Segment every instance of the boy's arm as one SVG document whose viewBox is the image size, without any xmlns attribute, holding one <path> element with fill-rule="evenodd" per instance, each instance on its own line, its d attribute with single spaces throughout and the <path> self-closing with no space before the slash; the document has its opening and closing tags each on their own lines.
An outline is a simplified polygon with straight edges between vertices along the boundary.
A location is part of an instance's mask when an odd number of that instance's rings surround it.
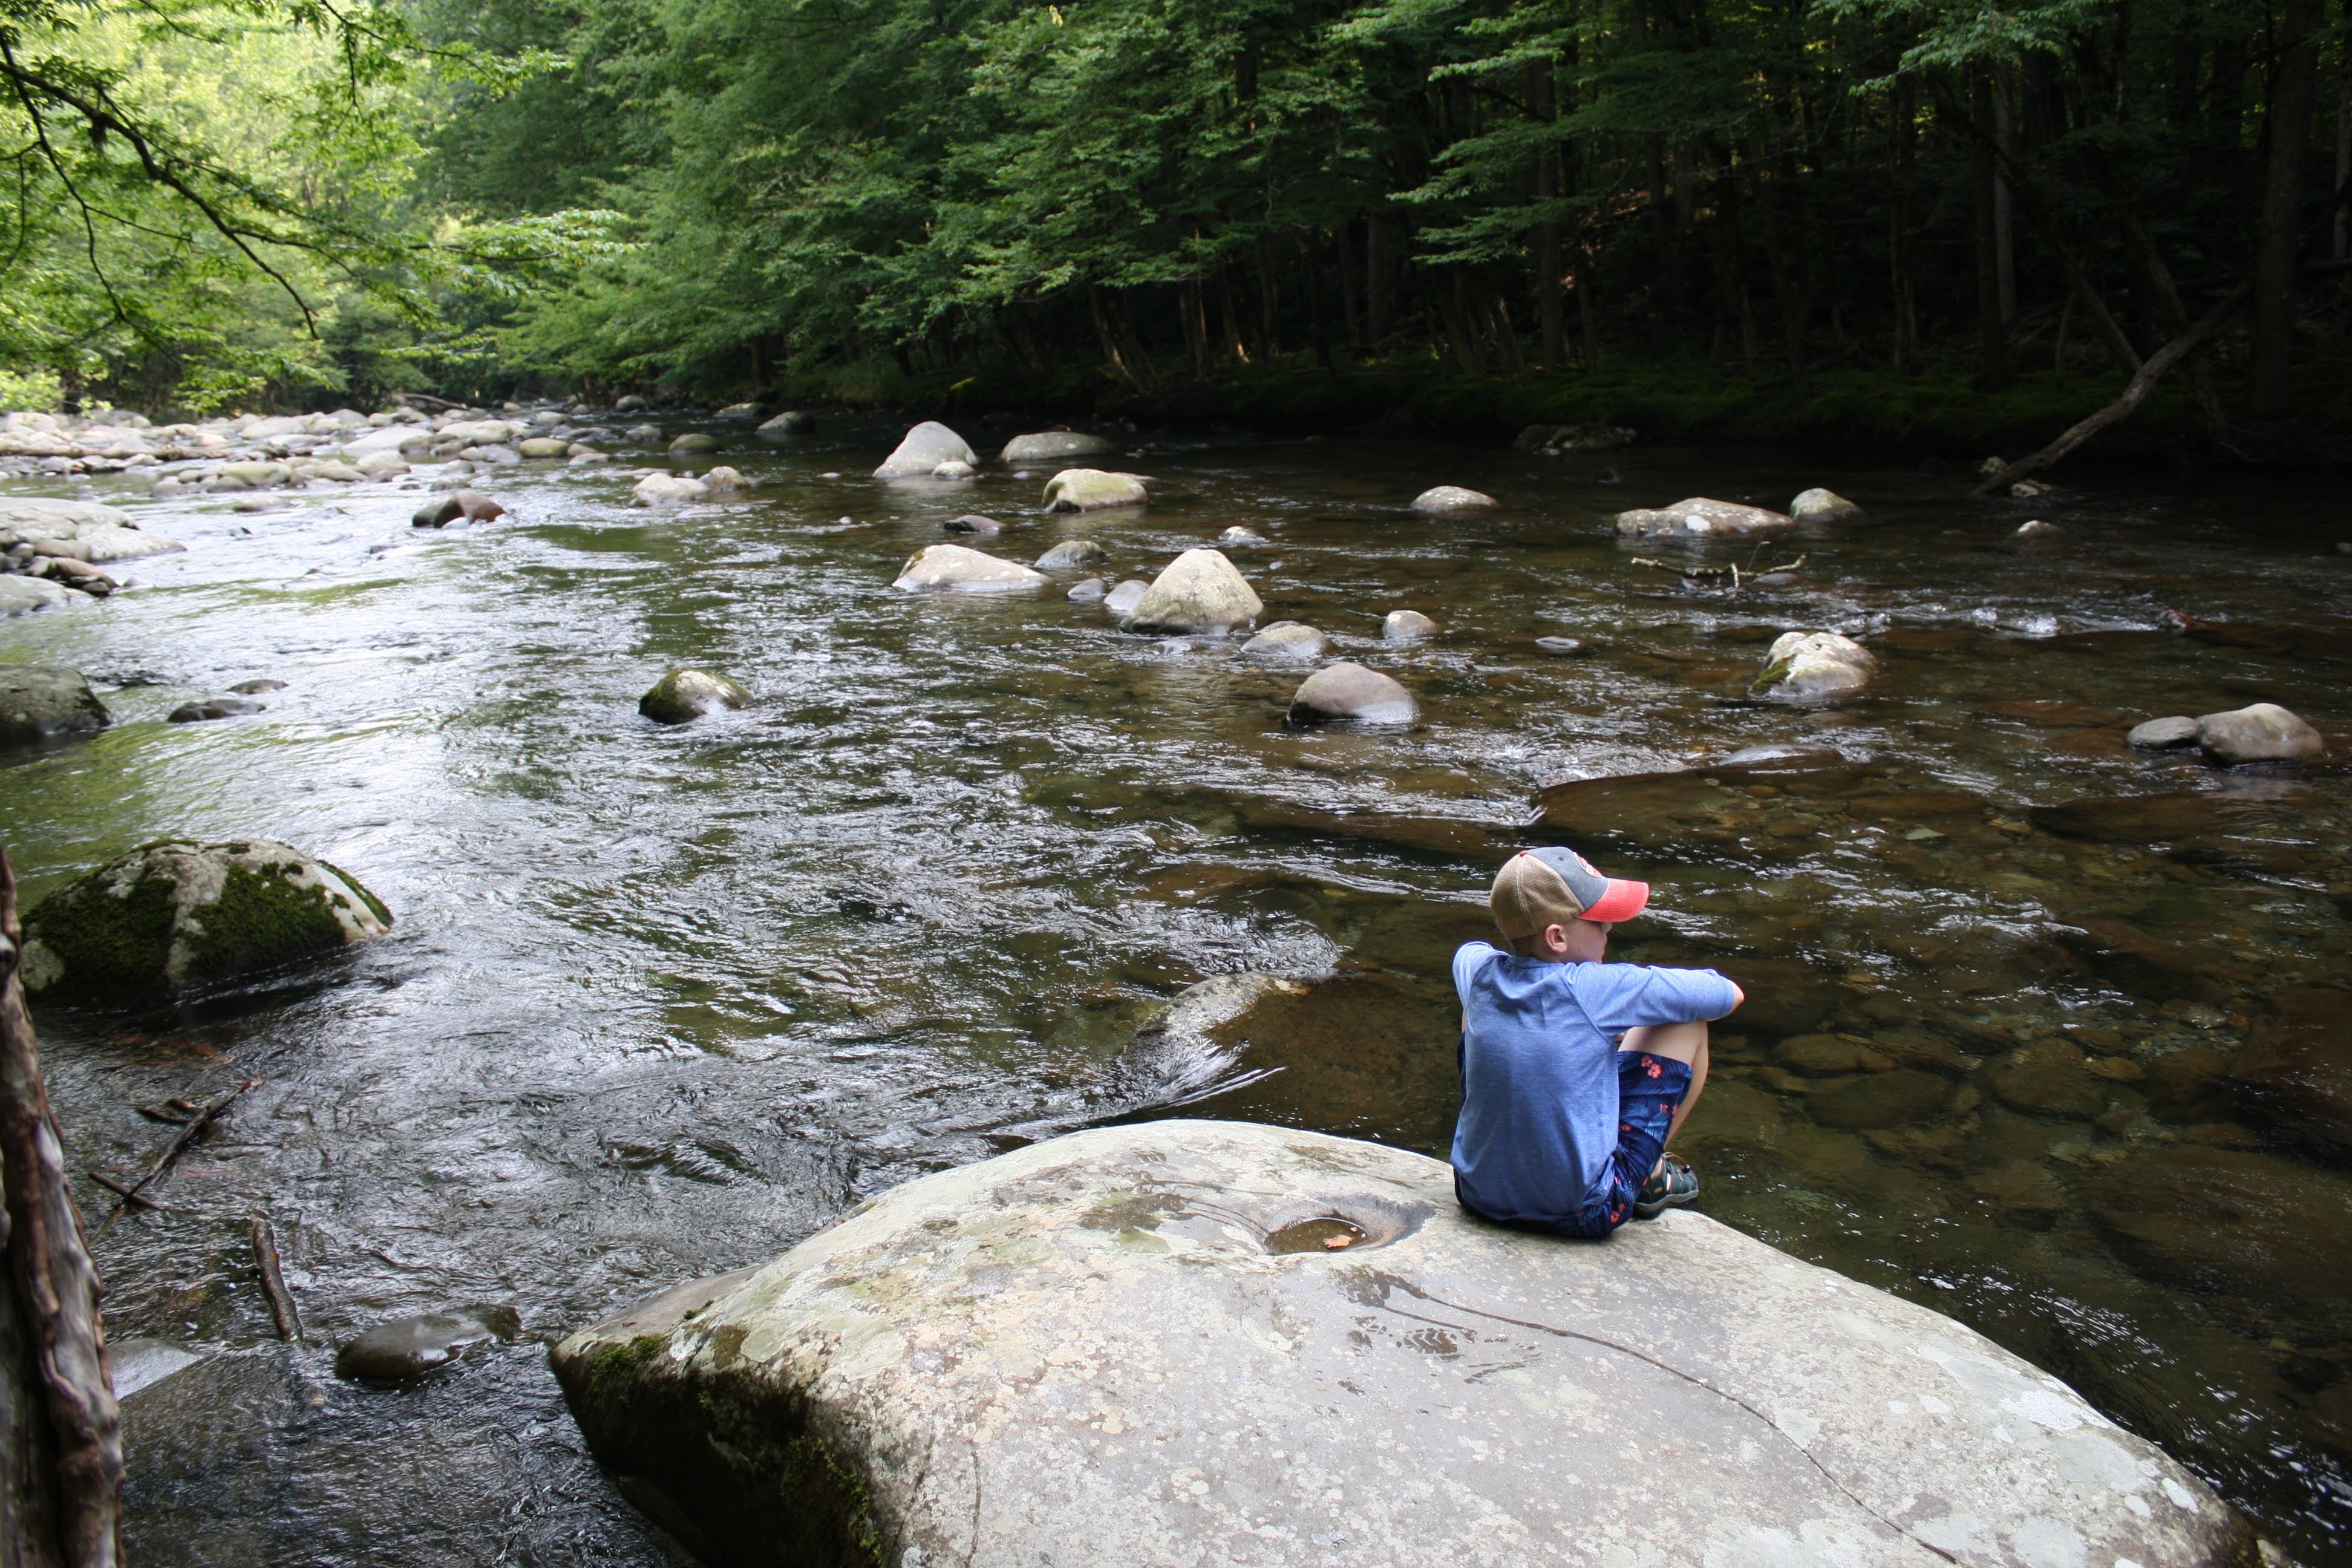
<svg viewBox="0 0 2352 1568">
<path fill-rule="evenodd" d="M 1733 982 L 1716 971 L 1610 965 L 1609 969 L 1622 971 L 1604 1003 L 1607 1016 L 1594 1018 L 1606 1034 L 1617 1035 L 1632 1027 L 1712 1021 L 1727 1016 L 1745 1002 L 1745 993 Z"/>
</svg>

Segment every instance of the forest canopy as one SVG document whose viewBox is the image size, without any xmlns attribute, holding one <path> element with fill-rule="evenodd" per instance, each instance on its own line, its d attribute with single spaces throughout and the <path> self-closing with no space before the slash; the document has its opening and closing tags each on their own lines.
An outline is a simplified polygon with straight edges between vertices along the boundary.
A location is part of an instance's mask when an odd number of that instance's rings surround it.
<svg viewBox="0 0 2352 1568">
<path fill-rule="evenodd" d="M 842 394 L 977 376 L 1067 387 L 1091 377 L 1143 404 L 1276 366 L 1412 365 L 1461 376 L 1581 375 L 1637 363 L 1710 364 L 1795 380 L 1845 366 L 2000 389 L 2021 375 L 2072 376 L 2113 390 L 2170 342 L 2199 420 L 2221 441 L 2333 397 L 2352 160 L 2352 60 L 2343 16 L 2313 0 L 2057 0 L 2003 8 L 1947 0 L 508 0 L 0 2 L 17 194 L 1 341 L 8 365 L 142 405 L 365 396 L 407 384 L 450 393 L 643 387 L 721 396 L 822 384 Z"/>
</svg>

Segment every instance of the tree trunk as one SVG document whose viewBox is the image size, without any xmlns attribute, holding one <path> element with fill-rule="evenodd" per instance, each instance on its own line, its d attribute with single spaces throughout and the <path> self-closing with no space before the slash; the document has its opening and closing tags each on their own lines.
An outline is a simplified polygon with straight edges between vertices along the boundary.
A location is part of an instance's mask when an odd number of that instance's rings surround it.
<svg viewBox="0 0 2352 1568">
<path fill-rule="evenodd" d="M 1197 274 L 1184 282 L 1180 298 L 1180 310 L 1194 380 L 1202 383 L 1211 379 L 1211 361 L 1203 287 Z"/>
<path fill-rule="evenodd" d="M 1353 219 L 1341 223 L 1334 236 L 1340 280 L 1342 324 L 1348 347 L 1351 353 L 1360 355 L 1365 346 L 1362 310 L 1363 290 L 1360 262 L 1352 238 Z"/>
<path fill-rule="evenodd" d="M 1981 357 L 1980 382 L 1987 390 L 2004 389 L 2011 381 L 2005 329 L 2001 317 L 1998 278 L 1997 237 L 1994 208 L 1995 148 L 1990 142 L 1979 138 L 1972 149 L 1973 180 L 1975 190 L 1977 290 Z M 1991 92 L 1981 73 L 1974 86 L 1974 117 L 1980 127 L 1990 125 Z"/>
<path fill-rule="evenodd" d="M 1810 311 L 1809 290 L 1804 288 L 1801 267 L 1792 260 L 1780 206 L 1781 195 L 1793 187 L 1793 160 L 1779 180 L 1766 184 L 1761 162 L 1750 162 L 1755 197 L 1762 211 L 1769 263 L 1782 319 L 1785 346 L 1791 373 L 1801 375 L 1805 368 Z"/>
<path fill-rule="evenodd" d="M 0 1378 L 7 1447 L 0 1455 L 0 1547 L 16 1568 L 111 1568 L 120 1562 L 120 1498 L 122 1472 L 119 1424 L 99 1310 L 101 1284 L 87 1252 L 79 1218 L 66 1182 L 61 1142 L 47 1100 L 36 1039 L 18 975 L 22 940 L 12 871 L 0 850 L 0 1177 L 5 1177 L 7 1279 L 0 1284 L 0 1349 L 8 1358 Z"/>
<path fill-rule="evenodd" d="M 1216 270 L 1220 310 L 1227 351 L 1237 364 L 1249 364 L 1251 360 L 1241 327 L 1239 310 L 1232 285 L 1229 267 L 1221 260 Z"/>
<path fill-rule="evenodd" d="M 2323 18 L 2321 0 L 2286 0 L 2281 14 L 2281 55 L 2273 80 L 2266 120 L 2268 163 L 2257 226 L 2247 384 L 2248 409 L 2259 417 L 2284 417 L 2292 407 L 2292 338 L 2295 311 L 2297 258 L 2305 158 L 2315 89 L 2318 48 L 2315 34 Z"/>
<path fill-rule="evenodd" d="M 1992 89 L 1992 129 L 1997 154 L 1992 194 L 1995 258 L 2000 319 L 2005 332 L 2015 325 L 2020 311 L 2017 287 L 2012 192 L 2001 167 L 2014 162 L 2017 151 L 2015 91 L 2017 84 L 2009 67 L 1996 68 Z"/>
<path fill-rule="evenodd" d="M 1910 213 L 1916 180 L 1916 104 L 1915 89 L 1908 79 L 1898 79 L 1892 99 L 1894 160 L 1893 186 L 1889 205 L 1889 248 L 1894 318 L 1894 371 L 1899 375 L 1916 367 L 1918 341 Z"/>
<path fill-rule="evenodd" d="M 1276 355 L 1277 289 L 1270 239 L 1261 235 L 1254 247 L 1259 289 L 1259 312 L 1260 353 L 1271 362 Z"/>
<path fill-rule="evenodd" d="M 1601 366 L 1601 347 L 1597 331 L 1593 300 L 1594 289 L 1592 253 L 1589 247 L 1577 275 L 1575 290 L 1583 344 L 1584 370 L 1588 375 L 1597 374 Z"/>
<path fill-rule="evenodd" d="M 1549 209 L 1559 194 L 1559 151 L 1557 142 L 1548 137 L 1534 152 L 1531 170 L 1534 197 L 1542 214 L 1533 234 L 1541 363 L 1548 372 L 1565 368 L 1566 355 L 1561 275 L 1563 268 L 1559 224 Z M 1529 117 L 1549 125 L 1557 119 L 1553 68 L 1549 59 L 1528 63 L 1524 70 Z"/>
<path fill-rule="evenodd" d="M 1467 374 L 1483 375 L 1486 368 L 1481 359 L 1472 325 L 1463 269 L 1457 267 L 1448 269 L 1448 287 L 1440 293 L 1439 301 L 1458 367 Z"/>
<path fill-rule="evenodd" d="M 1376 213 L 1366 216 L 1366 305 L 1368 346 L 1377 353 L 1388 339 L 1391 327 L 1391 300 L 1390 287 L 1391 265 L 1389 258 L 1389 226 L 1386 218 Z"/>
</svg>

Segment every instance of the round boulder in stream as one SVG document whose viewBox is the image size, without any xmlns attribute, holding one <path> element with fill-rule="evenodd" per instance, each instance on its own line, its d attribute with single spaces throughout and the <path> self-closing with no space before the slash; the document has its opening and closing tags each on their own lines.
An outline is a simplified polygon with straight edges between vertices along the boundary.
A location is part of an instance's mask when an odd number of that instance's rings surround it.
<svg viewBox="0 0 2352 1568">
<path fill-rule="evenodd" d="M 917 478 L 931 476 L 941 464 L 952 461 L 976 465 L 980 459 L 960 435 L 942 424 L 929 420 L 912 427 L 896 448 L 874 472 L 877 478 Z"/>
<path fill-rule="evenodd" d="M 2290 710 L 2273 703 L 2262 702 L 2239 710 L 2204 715 L 2198 718 L 2198 742 L 2210 759 L 2229 765 L 2257 762 L 2302 761 L 2323 755 L 2326 744 L 2316 730 Z"/>
<path fill-rule="evenodd" d="M 1042 496 L 1048 511 L 1087 511 L 1115 508 L 1145 506 L 1149 501 L 1149 490 L 1140 476 L 1087 468 L 1069 468 L 1055 475 L 1045 486 Z"/>
<path fill-rule="evenodd" d="M 1158 575 L 1122 622 L 1123 630 L 1144 633 L 1224 635 L 1237 626 L 1247 625 L 1264 611 L 1263 602 L 1236 567 L 1219 550 L 1197 548 L 1183 552 Z"/>
<path fill-rule="evenodd" d="M 1750 688 L 1752 695 L 1785 701 L 1809 701 L 1850 695 L 1867 687 L 1877 660 L 1866 648 L 1840 634 L 1789 632 L 1775 640 Z"/>
<path fill-rule="evenodd" d="M 1001 451 L 999 461 L 1009 466 L 1117 454 L 1120 449 L 1118 443 L 1100 435 L 1064 430 L 1019 435 L 1012 438 Z"/>
<path fill-rule="evenodd" d="M 1045 574 L 1028 566 L 954 543 L 928 546 L 908 560 L 892 586 L 903 592 L 1003 593 L 1036 589 L 1050 581 Z"/>
<path fill-rule="evenodd" d="M 394 923 L 390 910 L 347 873 L 281 842 L 250 839 L 207 845 L 184 840 L 164 840 L 131 852 L 52 894 L 26 915 L 25 989 L 44 1000 L 116 1007 L 140 1005 L 205 989 L 382 934 Z"/>
<path fill-rule="evenodd" d="M 79 672 L 68 668 L 17 664 L 0 665 L 0 748 L 31 745 L 52 738 L 102 730 L 111 721 L 107 710 Z"/>
<path fill-rule="evenodd" d="M 1494 498 L 1482 492 L 1455 485 L 1439 485 L 1422 492 L 1412 503 L 1412 510 L 1426 513 L 1440 513 L 1491 508 L 1498 504 Z"/>
<path fill-rule="evenodd" d="M 642 697 L 638 705 L 641 715 L 657 723 L 671 725 L 685 723 L 723 709 L 740 709 L 749 701 L 749 692 L 732 679 L 698 668 L 683 668 L 669 672 Z"/>
<path fill-rule="evenodd" d="M 1295 694 L 1288 713 L 1290 723 L 1300 725 L 1343 723 L 1391 724 L 1410 723 L 1419 717 L 1419 708 L 1409 691 L 1391 677 L 1352 662 L 1341 661 L 1325 667 L 1308 677 Z"/>
<path fill-rule="evenodd" d="M 1795 520 L 1788 515 L 1752 506 L 1700 497 L 1683 500 L 1664 508 L 1634 510 L 1619 514 L 1615 521 L 1619 534 L 1630 537 L 1744 537 L 1790 527 Z"/>
<path fill-rule="evenodd" d="M 1311 663 L 1323 658 L 1330 647 L 1325 633 L 1297 621 L 1285 620 L 1271 623 L 1243 645 L 1239 651 L 1244 658 L 1269 663 Z"/>
<path fill-rule="evenodd" d="M 488 1344 L 511 1341 L 520 1331 L 520 1318 L 512 1308 L 474 1306 L 446 1313 L 431 1313 L 389 1321 L 365 1331 L 342 1347 L 335 1362 L 336 1374 L 351 1381 L 397 1382 L 414 1379 L 454 1363 L 470 1352 Z"/>
<path fill-rule="evenodd" d="M 1561 1562 L 1567 1538 L 1615 1542 L 1628 1563 L 1803 1562 L 2034 1568 L 2053 1563 L 2207 1565 L 2252 1561 L 2252 1531 L 2190 1471 L 2101 1415 L 2063 1384 L 1944 1315 L 1809 1264 L 1686 1209 L 1590 1244 L 1499 1227 L 1462 1212 L 1445 1163 L 1396 1148 L 1250 1122 L 1170 1121 L 1088 1131 L 897 1186 L 765 1266 L 681 1286 L 570 1337 L 551 1359 L 594 1456 L 700 1559 L 719 1565 L 807 1561 L 1070 1568 L 1106 1563 L 1306 1562 L 1304 1542 L 1364 1564 Z M 1559 1490 L 1597 1455 L 1652 1454 L 1670 1438 L 1674 1462 L 1642 1465 L 1639 1486 Z"/>
<path fill-rule="evenodd" d="M 1813 488 L 1801 492 L 1790 503 L 1788 515 L 1796 521 L 1805 523 L 1832 523 L 1848 521 L 1862 516 L 1863 509 L 1853 502 L 1824 488 Z"/>
</svg>

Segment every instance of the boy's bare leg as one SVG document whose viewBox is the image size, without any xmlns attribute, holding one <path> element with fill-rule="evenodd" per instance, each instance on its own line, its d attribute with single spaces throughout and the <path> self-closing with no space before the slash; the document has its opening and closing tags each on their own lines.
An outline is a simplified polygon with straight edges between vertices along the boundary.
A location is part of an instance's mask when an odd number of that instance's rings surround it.
<svg viewBox="0 0 2352 1568">
<path fill-rule="evenodd" d="M 1704 1022 L 1643 1026 L 1627 1031 L 1618 1047 L 1622 1051 L 1637 1051 L 1689 1064 L 1692 1075 L 1689 1089 L 1674 1112 L 1666 1141 L 1668 1146 L 1698 1100 L 1707 1079 L 1709 1026 Z"/>
</svg>

